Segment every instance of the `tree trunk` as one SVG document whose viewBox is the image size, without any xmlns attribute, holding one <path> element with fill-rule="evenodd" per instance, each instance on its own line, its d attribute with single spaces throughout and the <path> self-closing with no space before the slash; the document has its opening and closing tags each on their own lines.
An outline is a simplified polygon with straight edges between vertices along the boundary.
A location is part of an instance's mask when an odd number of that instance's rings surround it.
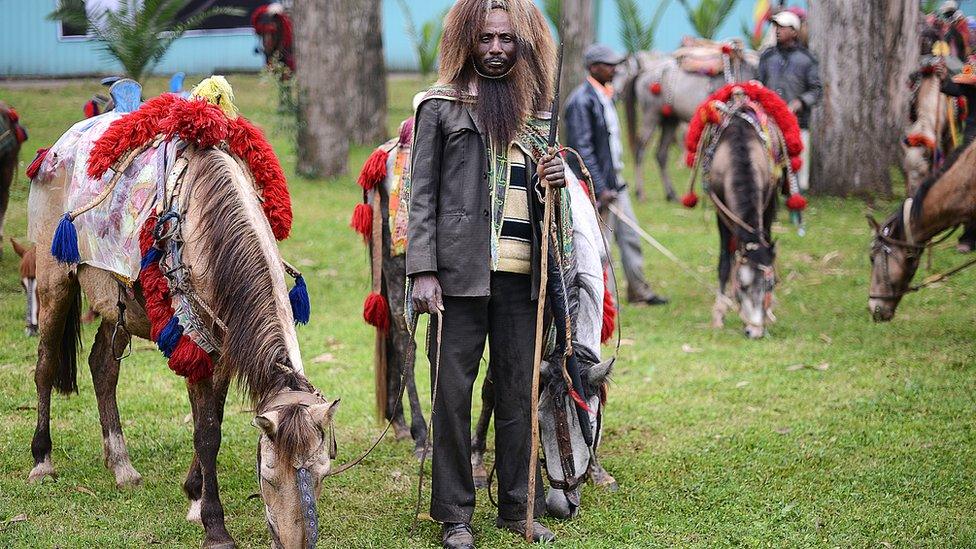
<svg viewBox="0 0 976 549">
<path fill-rule="evenodd" d="M 561 95 L 560 110 L 571 92 L 585 80 L 588 74 L 583 59 L 583 54 L 586 48 L 594 42 L 594 13 L 592 0 L 562 0 L 562 19 L 560 32 L 564 45 L 564 56 L 561 86 Z"/>
<path fill-rule="evenodd" d="M 386 118 L 387 114 L 387 83 L 382 34 L 377 30 L 382 29 L 381 0 L 353 0 L 358 6 L 355 12 L 359 16 L 349 21 L 353 37 L 353 45 L 349 52 L 357 57 L 356 68 L 353 73 L 353 81 L 349 91 L 349 97 L 351 113 L 349 130 L 351 139 L 358 145 L 377 145 L 387 138 Z"/>
<path fill-rule="evenodd" d="M 295 33 L 296 78 L 298 89 L 298 115 L 297 172 L 308 177 L 332 177 L 346 172 L 349 149 L 349 132 L 351 111 L 348 99 L 348 75 L 356 73 L 356 56 L 351 54 L 361 48 L 353 48 L 349 21 L 353 19 L 356 2 L 352 0 L 295 0 L 293 8 Z"/>
<path fill-rule="evenodd" d="M 841 196 L 856 196 L 891 195 L 890 168 L 899 162 L 901 138 L 907 118 L 908 100 L 907 78 L 918 62 L 918 25 L 920 12 L 917 0 L 821 0 L 810 5 L 810 40 L 812 49 L 819 60 L 824 89 L 823 100 L 815 110 L 811 126 L 811 188 L 813 192 Z"/>
</svg>

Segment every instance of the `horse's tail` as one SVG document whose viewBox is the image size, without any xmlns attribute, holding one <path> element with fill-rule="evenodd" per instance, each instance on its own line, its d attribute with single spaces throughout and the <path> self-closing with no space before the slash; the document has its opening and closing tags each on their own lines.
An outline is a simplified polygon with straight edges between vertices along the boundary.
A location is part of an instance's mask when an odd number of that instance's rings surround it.
<svg viewBox="0 0 976 549">
<path fill-rule="evenodd" d="M 65 319 L 61 340 L 60 355 L 54 375 L 53 386 L 60 393 L 65 395 L 78 392 L 77 381 L 77 365 L 78 353 L 81 342 L 81 289 L 76 285 L 72 290 L 73 294 L 70 298 L 72 302 Z"/>
<path fill-rule="evenodd" d="M 629 76 L 624 85 L 622 90 L 625 115 L 627 126 L 627 133 L 628 143 L 634 159 L 638 158 L 638 150 L 640 146 L 638 136 L 639 131 L 637 85 L 641 72 L 639 58 L 636 64 L 635 74 Z"/>
</svg>

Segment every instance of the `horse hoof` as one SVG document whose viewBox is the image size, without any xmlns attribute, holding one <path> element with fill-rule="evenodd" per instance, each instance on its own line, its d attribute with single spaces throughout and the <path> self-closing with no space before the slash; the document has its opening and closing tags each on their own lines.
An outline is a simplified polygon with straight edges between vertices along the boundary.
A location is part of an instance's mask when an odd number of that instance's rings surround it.
<svg viewBox="0 0 976 549">
<path fill-rule="evenodd" d="M 232 540 L 224 540 L 222 541 L 206 541 L 202 544 L 203 549 L 236 549 L 236 543 Z"/>
<path fill-rule="evenodd" d="M 412 437 L 411 433 L 408 427 L 404 424 L 396 421 L 393 425 L 394 435 L 396 441 L 399 441 L 411 439 Z"/>
<path fill-rule="evenodd" d="M 118 489 L 130 489 L 140 487 L 142 484 L 142 477 L 140 473 L 130 466 L 126 467 L 119 466 L 115 471 L 116 484 Z"/>
<path fill-rule="evenodd" d="M 425 447 L 424 445 L 415 446 L 413 453 L 415 458 L 419 461 L 423 459 L 424 455 Z M 426 446 L 426 455 L 428 459 L 431 457 L 431 448 L 428 446 Z"/>
<path fill-rule="evenodd" d="M 28 475 L 28 483 L 39 483 L 46 478 L 49 478 L 53 480 L 57 478 L 57 474 L 49 457 L 42 462 L 35 465 Z"/>
</svg>

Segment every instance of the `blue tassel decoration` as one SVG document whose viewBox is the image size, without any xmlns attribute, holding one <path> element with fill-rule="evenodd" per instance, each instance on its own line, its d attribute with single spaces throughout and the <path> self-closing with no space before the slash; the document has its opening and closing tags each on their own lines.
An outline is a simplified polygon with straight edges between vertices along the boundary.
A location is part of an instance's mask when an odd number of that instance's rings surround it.
<svg viewBox="0 0 976 549">
<path fill-rule="evenodd" d="M 294 319 L 297 324 L 307 324 L 310 319 L 310 302 L 305 281 L 300 274 L 295 281 L 295 285 L 289 293 L 289 298 L 291 305 Z"/>
<path fill-rule="evenodd" d="M 51 254 L 59 263 L 66 264 L 76 264 L 80 262 L 80 255 L 78 247 L 78 240 L 77 233 L 69 213 L 65 213 L 58 225 L 54 235 L 51 247 Z"/>
<path fill-rule="evenodd" d="M 183 329 L 175 315 L 169 320 L 167 324 L 160 333 L 157 342 L 157 346 L 166 358 L 170 358 L 171 355 L 183 334 Z"/>
<path fill-rule="evenodd" d="M 149 266 L 159 261 L 162 255 L 162 251 L 154 246 L 149 249 L 142 259 L 141 262 L 140 270 L 144 270 Z"/>
</svg>

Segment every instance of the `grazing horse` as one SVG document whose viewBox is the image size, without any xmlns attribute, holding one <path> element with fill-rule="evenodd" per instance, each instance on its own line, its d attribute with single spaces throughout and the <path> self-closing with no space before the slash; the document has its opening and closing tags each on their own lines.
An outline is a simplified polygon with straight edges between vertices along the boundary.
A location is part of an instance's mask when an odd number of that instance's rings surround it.
<svg viewBox="0 0 976 549">
<path fill-rule="evenodd" d="M 643 166 L 645 150 L 660 128 L 660 139 L 657 146 L 655 158 L 660 172 L 666 200 L 673 201 L 677 198 L 668 170 L 668 159 L 670 148 L 675 144 L 680 124 L 689 122 L 700 104 L 712 93 L 727 83 L 724 74 L 703 74 L 684 70 L 677 59 L 671 55 L 649 52 L 643 52 L 629 58 L 619 68 L 614 82 L 615 88 L 622 91 L 629 143 L 634 160 L 634 180 L 635 192 L 640 201 L 646 198 L 643 175 Z M 753 79 L 757 73 L 751 56 L 743 55 L 742 61 L 733 64 L 739 68 L 736 74 L 731 75 L 734 80 L 743 81 Z M 739 50 L 733 50 L 732 56 L 742 54 Z"/>
<path fill-rule="evenodd" d="M 740 317 L 745 324 L 745 336 L 754 339 L 767 335 L 767 325 L 775 320 L 772 310 L 776 280 L 775 265 L 776 250 L 771 235 L 771 226 L 776 214 L 779 182 L 787 182 L 791 194 L 786 206 L 793 210 L 802 210 L 807 203 L 799 193 L 793 173 L 799 168 L 802 144 L 796 119 L 779 96 L 758 83 L 729 84 L 719 90 L 700 106 L 686 138 L 687 162 L 702 173 L 704 189 L 715 206 L 720 238 L 719 286 L 713 310 L 713 327 L 722 328 L 728 308 L 738 306 Z M 681 200 L 690 208 L 698 201 L 693 190 Z"/>
<path fill-rule="evenodd" d="M 909 286 L 918 268 L 922 254 L 936 235 L 959 224 L 976 221 L 976 173 L 971 169 L 976 161 L 976 141 L 950 155 L 939 173 L 930 175 L 906 201 L 881 225 L 869 216 L 868 220 L 875 233 L 870 254 L 872 268 L 868 307 L 874 321 L 885 322 L 893 319 L 897 307 L 904 295 L 915 290 Z"/>
<path fill-rule="evenodd" d="M 299 548 L 314 546 L 318 536 L 315 504 L 334 455 L 334 439 L 328 436 L 338 401 L 325 401 L 305 376 L 285 280 L 287 272 L 276 243 L 290 224 L 290 206 L 282 234 L 275 229 L 283 226 L 263 210 L 273 202 L 269 183 L 258 187 L 259 170 L 249 149 L 231 157 L 220 142 L 211 146 L 195 145 L 180 138 L 163 144 L 167 161 L 165 201 L 160 222 L 143 226 L 142 268 L 131 288 L 121 284 L 114 273 L 86 262 L 66 263 L 61 256 L 72 171 L 73 159 L 63 157 L 57 144 L 40 170 L 51 178 L 40 177 L 32 182 L 30 218 L 33 239 L 38 243 L 37 282 L 40 310 L 38 359 L 34 377 L 38 395 L 37 424 L 31 447 L 35 464 L 27 479 L 33 483 L 55 475 L 50 424 L 52 389 L 64 394 L 77 391 L 76 370 L 82 292 L 102 318 L 88 357 L 102 426 L 105 466 L 113 471 L 119 488 L 141 484 L 141 476 L 131 464 L 115 399 L 121 359 L 131 335 L 155 340 L 162 350 L 170 325 L 157 333 L 159 307 L 168 307 L 167 291 L 186 298 L 179 321 L 198 319 L 199 329 L 183 335 L 170 356 L 170 367 L 187 348 L 195 364 L 205 363 L 213 370 L 188 379 L 187 387 L 193 419 L 193 456 L 183 488 L 191 504 L 187 519 L 204 525 L 204 547 L 233 547 L 218 492 L 217 465 L 225 400 L 230 382 L 235 379 L 256 409 L 253 423 L 261 434 L 257 444 L 257 475 L 268 527 L 276 547 Z M 206 137 L 207 128 L 221 127 L 221 111 L 196 102 L 163 95 L 130 115 L 107 113 L 102 117 L 120 116 L 113 124 L 156 111 L 169 100 L 206 113 L 207 126 L 192 129 L 195 142 Z M 233 131 L 249 131 L 249 146 L 267 145 L 256 129 L 237 117 Z M 101 140 L 84 150 L 84 140 L 73 157 L 95 159 Z M 278 164 L 269 146 L 261 151 L 264 167 Z M 210 353 L 198 345 L 206 339 L 215 343 Z M 228 150 L 238 150 L 230 132 Z M 176 115 L 176 105 L 166 112 Z M 125 162 L 118 173 L 127 173 Z"/>
<path fill-rule="evenodd" d="M 16 254 L 20 257 L 19 270 L 22 286 L 26 294 L 25 332 L 28 337 L 37 336 L 38 322 L 38 306 L 36 282 L 36 245 L 26 248 L 11 238 L 11 242 Z"/>
<path fill-rule="evenodd" d="M 21 145 L 27 138 L 26 133 L 19 124 L 19 118 L 16 112 L 0 100 L 0 243 L 2 243 L 5 217 L 9 201 L 10 190 L 18 162 L 18 157 Z M 2 248 L 0 248 L 0 254 L 2 254 Z"/>
</svg>

